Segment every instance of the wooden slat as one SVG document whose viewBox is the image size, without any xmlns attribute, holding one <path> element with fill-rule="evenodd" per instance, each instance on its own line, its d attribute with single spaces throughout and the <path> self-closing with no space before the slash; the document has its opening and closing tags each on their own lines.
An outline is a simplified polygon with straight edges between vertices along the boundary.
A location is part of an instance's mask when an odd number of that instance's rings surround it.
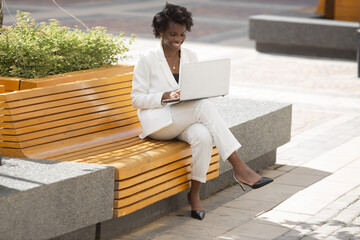
<svg viewBox="0 0 360 240">
<path fill-rule="evenodd" d="M 15 108 L 21 108 L 34 105 L 36 104 L 41 109 L 41 105 L 48 104 L 59 100 L 68 99 L 83 101 L 89 100 L 89 96 L 112 91 L 117 91 L 118 95 L 128 94 L 128 98 L 131 99 L 130 95 L 131 89 L 128 82 L 119 82 L 121 83 L 116 83 L 92 88 L 76 90 L 73 91 L 57 93 L 53 94 L 20 100 L 0 103 L 0 108 L 10 109 Z M 85 96 L 86 100 L 82 100 Z M 49 107 L 44 107 L 47 108 Z M 22 111 L 25 112 L 27 111 Z"/>
<path fill-rule="evenodd" d="M 187 182 L 183 184 L 167 190 L 163 192 L 157 194 L 134 204 L 129 206 L 127 206 L 120 208 L 115 208 L 114 211 L 114 217 L 120 217 L 145 207 L 153 203 L 174 195 L 185 190 L 190 187 L 190 184 L 191 183 Z M 207 181 L 212 179 L 218 176 L 219 175 L 219 171 L 215 171 L 207 174 Z M 116 204 L 116 199 L 114 204 L 115 206 Z"/>
<path fill-rule="evenodd" d="M 33 125 L 35 121 L 37 124 L 54 122 L 60 120 L 69 119 L 74 117 L 74 112 L 70 111 L 66 112 L 61 112 L 56 114 L 40 116 L 33 119 L 33 121 L 27 121 L 27 119 L 23 120 L 12 121 L 12 116 L 0 116 L 2 123 L 1 123 L 4 128 L 20 128 Z M 111 110 L 115 110 L 121 112 L 127 112 L 131 109 L 134 111 L 138 111 L 132 107 L 129 101 L 122 101 L 120 102 L 115 102 L 106 104 L 105 106 L 103 105 L 94 106 L 90 108 L 77 109 L 75 113 L 79 116 L 91 114 L 93 115 L 99 114 L 104 111 Z"/>
<path fill-rule="evenodd" d="M 7 137 L 8 138 L 17 138 L 21 140 L 20 137 L 14 137 L 2 135 L 0 139 L 4 137 L 4 141 L 0 143 L 0 147 L 15 147 L 19 145 L 22 148 L 27 148 L 41 145 L 59 141 L 78 137 L 82 137 L 85 142 L 88 137 L 87 135 L 90 134 L 104 131 L 109 130 L 113 132 L 122 131 L 122 128 L 128 128 L 129 125 L 139 122 L 137 118 L 133 118 L 131 119 L 113 122 L 96 126 L 90 127 L 83 129 L 74 130 L 69 132 L 61 132 L 57 134 L 47 135 L 45 137 L 33 139 L 27 141 L 19 141 L 19 143 L 15 142 L 5 141 Z M 47 130 L 50 131 L 52 130 Z"/>
<path fill-rule="evenodd" d="M 161 200 L 168 197 L 172 196 L 180 192 L 184 191 L 190 187 L 190 184 L 191 183 L 187 182 L 183 184 L 167 190 L 151 197 L 143 201 L 136 203 L 132 205 L 128 206 L 122 208 L 114 209 L 114 217 L 120 217 L 131 213 L 135 211 L 145 207 L 151 204 Z M 113 204 L 116 205 L 116 204 L 117 203 Z"/>
<path fill-rule="evenodd" d="M 325 14 L 325 0 L 319 0 L 318 3 L 316 13 L 321 14 Z"/>
<path fill-rule="evenodd" d="M 87 80 L 79 82 L 72 83 L 68 83 L 40 88 L 34 89 L 24 90 L 17 92 L 5 93 L 0 95 L 0 101 L 4 101 L 8 102 L 21 100 L 28 99 L 60 93 L 79 90 L 91 88 L 99 86 L 121 82 L 127 83 L 129 87 L 132 85 L 132 79 L 133 73 L 127 73 L 129 74 L 124 74 L 117 76 L 106 78 L 99 78 Z"/>
<path fill-rule="evenodd" d="M 89 148 L 110 142 L 117 141 L 134 137 L 139 135 L 141 131 L 140 124 L 138 123 L 126 127 L 122 127 L 120 132 L 118 129 L 112 129 L 72 138 L 46 144 L 23 149 L 23 154 L 29 158 L 40 159 L 48 159 L 52 157 L 57 155 L 64 154 L 83 149 Z"/>
<path fill-rule="evenodd" d="M 139 201 L 135 199 L 140 199 L 145 197 L 145 195 L 150 195 L 156 192 L 156 187 L 164 184 L 171 185 L 171 182 L 168 180 L 177 179 L 185 175 L 187 176 L 187 179 L 191 179 L 191 167 L 192 166 L 188 165 L 181 168 L 175 170 L 167 172 L 164 174 L 141 183 L 142 184 L 137 184 L 125 189 L 119 190 L 115 190 L 115 199 L 124 199 L 127 205 L 132 201 Z M 209 172 L 219 169 L 219 156 L 213 158 L 213 160 L 209 167 Z M 177 185 L 179 184 L 174 184 Z"/>
<path fill-rule="evenodd" d="M 102 119 L 103 122 L 115 121 L 111 119 L 119 119 L 137 118 L 137 112 L 132 106 L 128 106 L 120 109 L 111 109 L 108 111 L 97 112 L 90 114 L 83 115 L 61 119 L 49 122 L 45 122 L 43 123 L 36 120 L 35 123 L 29 126 L 21 127 L 16 127 L 16 123 L 12 124 L 8 123 L 2 125 L 4 129 L 0 129 L 0 134 L 11 135 L 18 135 L 23 134 L 50 129 L 63 126 L 70 125 L 72 126 L 81 124 L 87 125 L 91 125 L 92 122 L 98 119 Z M 27 123 L 30 121 L 26 121 Z"/>
<path fill-rule="evenodd" d="M 94 156 L 108 152 L 111 152 L 116 150 L 120 148 L 125 148 L 133 145 L 138 144 L 143 141 L 138 137 L 133 137 L 124 140 L 111 142 L 112 143 L 103 144 L 96 146 L 93 147 L 71 152 L 72 153 L 62 154 L 57 156 L 53 156 L 50 160 L 66 161 L 74 161 L 92 156 Z"/>
<path fill-rule="evenodd" d="M 140 172 L 145 172 L 150 170 L 177 160 L 191 155 L 191 150 L 187 143 L 180 142 L 176 142 L 176 144 L 169 144 L 160 148 L 162 149 L 153 150 L 150 152 L 145 152 L 138 155 L 130 156 L 122 161 L 115 161 L 110 164 L 115 167 L 115 179 L 120 180 L 128 178 L 136 175 Z M 150 156 L 153 160 L 150 162 L 146 161 Z"/>
<path fill-rule="evenodd" d="M 0 114 L 7 115 L 15 116 L 26 113 L 27 118 L 39 116 L 61 112 L 64 112 L 81 108 L 85 108 L 91 106 L 104 104 L 104 102 L 108 102 L 108 100 L 116 98 L 117 101 L 131 101 L 128 95 L 119 94 L 115 91 L 108 92 L 100 93 L 94 95 L 81 96 L 73 98 L 69 98 L 58 101 L 47 102 L 39 104 L 22 107 L 14 108 L 5 108 L 0 110 Z M 111 100 L 112 102 L 116 100 Z"/>
<path fill-rule="evenodd" d="M 6 135 L 4 134 L 0 135 L 0 140 L 4 141 L 15 142 L 21 142 L 21 146 L 24 148 L 46 143 L 60 140 L 87 134 L 95 132 L 102 131 L 109 129 L 125 126 L 139 122 L 137 116 L 123 119 L 120 115 L 116 115 L 109 118 L 95 119 L 95 120 L 57 127 L 51 129 L 47 129 L 25 134 L 17 135 Z M 121 131 L 121 129 L 118 130 Z"/>
<path fill-rule="evenodd" d="M 117 75 L 133 72 L 134 65 L 116 65 L 114 66 L 110 66 L 93 69 L 83 70 L 72 72 L 67 73 L 48 76 L 47 77 L 30 79 L 22 78 L 21 85 L 21 90 L 49 86 L 71 82 L 82 81 L 95 78 L 112 76 Z"/>
<path fill-rule="evenodd" d="M 151 189 L 147 191 L 143 191 L 133 195 L 132 196 L 120 199 L 116 199 L 114 203 L 115 203 L 114 208 L 119 208 L 125 206 L 130 205 L 137 202 L 149 197 L 155 194 L 157 194 L 173 187 L 184 183 L 189 181 L 190 179 L 190 174 L 186 174 L 181 176 L 174 179 L 169 180 L 151 188 Z"/>
<path fill-rule="evenodd" d="M 126 167 L 125 165 L 128 158 L 134 155 L 139 155 L 145 152 L 154 151 L 168 145 L 174 145 L 174 142 L 166 141 L 159 141 L 155 142 L 149 141 L 143 141 L 143 142 L 123 148 L 118 149 L 110 152 L 104 152 L 100 154 L 91 156 L 84 158 L 74 160 L 74 162 L 92 163 L 99 164 L 110 164 L 114 162 L 118 162 L 122 164 Z"/>
<path fill-rule="evenodd" d="M 0 85 L 4 85 L 5 87 L 5 92 L 18 91 L 19 89 L 19 83 L 20 79 L 16 78 L 8 77 L 0 77 Z M 0 100 L 3 99 L 0 94 Z"/>
<path fill-rule="evenodd" d="M 115 181 L 115 190 L 120 190 L 124 189 L 129 188 L 145 181 L 145 182 L 149 180 L 150 179 L 154 178 L 154 176 L 159 176 L 165 173 L 165 172 L 169 172 L 173 171 L 177 169 L 180 169 L 190 164 L 192 160 L 191 156 L 176 161 L 166 165 L 159 167 L 147 172 L 138 175 L 128 179 L 126 179 L 122 181 Z"/>
<path fill-rule="evenodd" d="M 137 175 L 133 177 L 119 181 L 115 181 L 115 189 L 119 190 L 127 188 L 148 180 L 157 176 L 159 176 L 165 173 L 173 171 L 173 170 L 181 168 L 190 164 L 192 160 L 192 156 L 188 157 L 174 161 L 168 164 L 164 164 L 152 170 L 145 172 L 140 173 Z M 215 147 L 212 152 L 211 164 L 215 161 L 218 161 L 218 151 Z"/>
<path fill-rule="evenodd" d="M 78 110 L 99 106 L 103 106 L 103 110 L 107 108 L 107 104 L 118 102 L 121 102 L 123 106 L 131 106 L 131 100 L 130 100 L 125 96 L 115 96 L 113 97 L 105 98 L 88 102 L 78 103 L 72 105 L 71 108 L 68 106 L 62 106 L 48 109 L 44 109 L 37 111 L 30 111 L 32 112 L 22 114 L 14 115 L 11 112 L 13 111 L 5 110 L 0 110 L 0 114 L 8 115 L 7 116 L 3 116 L 4 121 L 18 121 L 28 119 L 44 116 L 55 114 L 63 113 L 67 112 L 72 114 L 72 116 L 77 115 L 79 114 L 77 112 L 73 112 L 71 111 Z M 5 117 L 9 116 L 9 120 Z"/>
</svg>

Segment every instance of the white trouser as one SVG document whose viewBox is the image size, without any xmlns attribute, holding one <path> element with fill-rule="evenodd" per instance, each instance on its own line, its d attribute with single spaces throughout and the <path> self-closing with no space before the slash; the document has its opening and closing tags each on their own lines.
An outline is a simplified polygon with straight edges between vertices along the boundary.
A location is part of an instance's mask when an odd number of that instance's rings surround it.
<svg viewBox="0 0 360 240">
<path fill-rule="evenodd" d="M 192 148 L 192 180 L 194 180 L 205 183 L 206 181 L 206 174 L 209 167 L 212 152 L 213 142 L 214 141 L 222 159 L 225 160 L 235 151 L 241 147 L 240 143 L 239 143 L 227 127 L 217 110 L 215 105 L 209 99 L 204 99 L 200 100 L 188 101 L 171 105 L 172 119 L 173 123 L 148 136 L 152 138 L 160 140 L 168 140 L 177 138 L 190 144 Z"/>
</svg>

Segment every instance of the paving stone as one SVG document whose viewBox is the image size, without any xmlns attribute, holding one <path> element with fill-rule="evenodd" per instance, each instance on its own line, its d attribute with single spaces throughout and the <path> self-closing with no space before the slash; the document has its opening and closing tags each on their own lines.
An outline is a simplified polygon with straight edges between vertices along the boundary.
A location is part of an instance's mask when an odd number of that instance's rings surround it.
<svg viewBox="0 0 360 240">
<path fill-rule="evenodd" d="M 356 217 L 360 216 L 360 209 L 343 209 L 338 215 L 332 219 L 332 221 L 339 222 L 341 222 L 345 224 L 346 225 L 351 223 Z"/>
<path fill-rule="evenodd" d="M 290 236 L 282 236 L 280 237 L 275 239 L 278 240 L 300 240 L 300 237 Z"/>
<path fill-rule="evenodd" d="M 280 184 L 294 185 L 296 186 L 305 187 L 309 186 L 323 178 L 322 176 L 314 175 L 303 174 L 290 172 L 283 175 L 276 179 L 276 182 Z"/>
<path fill-rule="evenodd" d="M 189 224 L 201 228 L 205 226 L 212 229 L 220 229 L 224 231 L 222 232 L 228 231 L 237 226 L 249 221 L 258 214 L 258 211 L 253 211 L 233 208 L 227 207 L 220 207 L 206 214 L 206 218 L 201 221 L 196 220 L 192 220 L 187 223 Z"/>
<path fill-rule="evenodd" d="M 258 200 L 250 199 L 245 199 L 240 197 L 232 201 L 225 204 L 224 207 L 228 207 L 241 209 L 248 210 L 256 211 L 259 213 L 269 210 L 277 205 L 277 203 L 275 202 L 270 202 Z"/>
<path fill-rule="evenodd" d="M 321 171 L 316 169 L 303 167 L 298 167 L 294 169 L 290 172 L 292 173 L 296 173 L 312 175 L 325 177 L 330 175 L 331 173 L 325 171 Z"/>
<path fill-rule="evenodd" d="M 355 226 L 356 225 L 351 225 L 349 226 L 348 226 L 341 228 L 333 233 L 327 238 L 325 239 L 327 240 L 344 239 L 349 239 L 349 240 L 353 238 L 356 234 L 360 232 L 360 227 L 359 225 Z"/>
<path fill-rule="evenodd" d="M 176 240 L 185 239 L 195 239 L 206 240 L 215 238 L 220 235 L 224 233 L 224 230 L 216 228 L 210 228 L 203 225 L 201 227 L 193 225 L 193 221 L 192 221 L 187 222 L 187 223 L 180 225 L 175 229 L 173 229 L 164 233 L 160 234 L 153 239 L 157 239 L 156 240 L 162 239 L 166 240 L 167 239 L 172 239 Z M 201 221 L 199 220 L 193 219 L 195 220 L 194 221 Z"/>
<path fill-rule="evenodd" d="M 220 236 L 224 239 L 226 239 L 226 237 L 230 239 L 235 239 L 239 236 L 243 237 L 247 237 L 250 239 L 254 238 L 259 239 L 273 239 L 281 236 L 288 231 L 289 231 L 289 229 L 285 227 L 265 224 L 261 223 L 263 222 L 258 220 L 253 220 L 246 223 L 239 226 L 239 227 L 235 228 L 228 232 Z"/>
<path fill-rule="evenodd" d="M 278 184 L 275 182 L 264 187 L 259 191 L 253 190 L 247 193 L 242 197 L 245 199 L 251 199 L 265 201 L 279 203 L 283 201 L 303 189 L 303 187 L 293 186 L 281 184 Z"/>
<path fill-rule="evenodd" d="M 310 234 L 307 236 L 315 236 L 318 238 L 323 239 L 329 236 L 333 233 L 345 226 L 345 223 L 344 223 L 340 221 L 334 221 L 332 220 L 323 225 L 318 228 Z"/>
<path fill-rule="evenodd" d="M 306 223 L 307 221 L 311 216 L 312 215 L 309 215 L 293 213 L 272 210 L 268 212 L 263 213 L 255 218 L 269 223 L 278 225 L 283 226 L 288 228 L 292 228 L 302 223 Z"/>
<path fill-rule="evenodd" d="M 286 173 L 286 172 L 279 170 L 275 170 L 263 169 L 265 170 L 261 170 L 257 173 L 260 175 L 265 177 L 274 178 L 272 179 L 277 178 L 282 175 Z"/>
</svg>

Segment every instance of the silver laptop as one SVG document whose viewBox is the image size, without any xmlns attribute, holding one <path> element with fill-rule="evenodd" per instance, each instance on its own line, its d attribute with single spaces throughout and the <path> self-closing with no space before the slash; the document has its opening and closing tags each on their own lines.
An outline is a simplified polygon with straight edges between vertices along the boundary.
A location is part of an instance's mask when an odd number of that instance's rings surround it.
<svg viewBox="0 0 360 240">
<path fill-rule="evenodd" d="M 184 63 L 181 67 L 180 77 L 179 81 L 180 87 L 180 98 L 176 99 L 169 99 L 162 101 L 166 103 L 173 102 L 177 102 L 198 99 L 227 95 L 229 93 L 230 77 L 230 59 L 221 59 L 219 60 L 203 61 L 199 62 L 189 63 Z"/>
</svg>

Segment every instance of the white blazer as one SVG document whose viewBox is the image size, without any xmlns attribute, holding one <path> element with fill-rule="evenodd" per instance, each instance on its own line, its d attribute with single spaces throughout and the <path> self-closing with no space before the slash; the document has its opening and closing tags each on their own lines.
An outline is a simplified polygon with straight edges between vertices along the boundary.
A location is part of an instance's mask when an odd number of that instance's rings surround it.
<svg viewBox="0 0 360 240">
<path fill-rule="evenodd" d="M 173 91 L 179 89 L 179 85 L 176 81 L 169 67 L 165 57 L 161 43 L 159 47 L 140 54 L 139 58 L 135 66 L 134 71 L 131 96 L 132 98 L 132 105 L 138 109 L 138 115 L 142 128 L 142 133 L 138 136 L 142 139 L 151 134 L 171 124 L 172 120 L 170 105 L 162 105 L 161 99 L 164 92 Z M 197 55 L 192 51 L 181 46 L 180 71 L 183 63 L 194 62 L 198 61 Z"/>
</svg>

